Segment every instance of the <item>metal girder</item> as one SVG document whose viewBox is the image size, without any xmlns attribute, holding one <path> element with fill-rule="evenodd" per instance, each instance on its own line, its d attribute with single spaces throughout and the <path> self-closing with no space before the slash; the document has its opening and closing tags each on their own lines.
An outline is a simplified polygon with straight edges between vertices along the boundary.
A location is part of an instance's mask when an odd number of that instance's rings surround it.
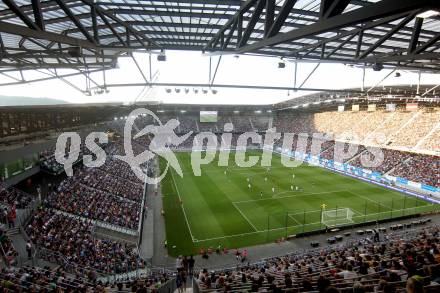
<svg viewBox="0 0 440 293">
<path fill-rule="evenodd" d="M 422 18 L 416 18 L 414 26 L 413 31 L 410 42 L 408 48 L 408 54 L 409 54 L 413 53 L 417 46 L 418 41 L 420 33 L 423 23 L 424 19 Z"/>
<path fill-rule="evenodd" d="M 265 5 L 266 0 L 258 0 L 257 4 L 252 14 L 250 21 L 249 21 L 245 30 L 238 44 L 238 47 L 242 47 L 242 46 L 246 45 L 247 42 L 257 22 L 260 18 L 262 12 Z"/>
<path fill-rule="evenodd" d="M 0 12 L 0 38 L 7 35 L 7 46 L 0 47 L 3 58 L 1 66 L 31 66 L 22 60 L 49 66 L 55 62 L 57 66 L 86 67 L 89 62 L 95 63 L 90 55 L 97 59 L 100 51 L 105 50 L 107 55 L 129 53 L 137 50 L 166 49 L 207 51 L 209 55 L 245 53 L 272 56 L 300 58 L 304 60 L 368 65 L 372 62 L 381 62 L 389 68 L 396 65 L 425 70 L 438 70 L 440 62 L 438 50 L 439 30 L 434 24 L 440 24 L 439 17 L 431 17 L 423 26 L 423 19 L 408 22 L 409 15 L 440 7 L 437 0 L 320 0 L 314 0 L 312 5 L 303 5 L 296 7 L 297 0 L 227 0 L 223 1 L 205 0 L 183 0 L 172 6 L 165 0 L 150 1 L 72 0 L 32 0 L 24 1 L 6 0 Z M 49 52 L 58 47 L 57 53 L 42 55 L 43 51 Z M 69 57 L 68 54 L 79 54 L 77 59 Z M 11 56 L 18 52 L 27 57 Z"/>
<path fill-rule="evenodd" d="M 86 40 L 75 38 L 46 31 L 35 30 L 30 28 L 14 24 L 8 23 L 0 20 L 0 32 L 2 32 L 14 35 L 18 35 L 31 38 L 39 39 L 43 39 L 55 42 L 60 43 L 89 48 L 95 49 L 97 48 L 96 44 L 90 42 Z"/>
<path fill-rule="evenodd" d="M 44 30 L 45 30 L 44 18 L 43 17 L 41 10 L 41 4 L 40 0 L 32 0 L 32 6 L 35 22 L 39 29 Z"/>
<path fill-rule="evenodd" d="M 433 37 L 425 43 L 422 45 L 416 48 L 414 51 L 415 54 L 418 54 L 424 51 L 433 45 L 438 41 L 440 40 L 440 33 L 439 33 Z"/>
<path fill-rule="evenodd" d="M 321 1 L 320 14 L 321 18 L 326 18 L 333 17 L 333 16 L 341 14 L 348 5 L 349 4 L 351 0 L 323 0 Z"/>
<path fill-rule="evenodd" d="M 92 43 L 96 43 L 96 41 L 89 33 L 85 28 L 77 17 L 73 14 L 68 6 L 61 0 L 55 0 L 61 8 L 69 18 L 81 32 L 86 38 L 86 39 Z"/>
<path fill-rule="evenodd" d="M 435 60 L 440 61 L 440 57 L 438 53 L 434 53 L 430 52 L 432 53 L 412 54 L 408 54 L 404 55 L 402 54 L 383 56 L 375 56 L 366 58 L 362 61 L 374 63 L 377 62 L 402 62 L 410 60 Z M 430 63 L 425 63 L 428 64 Z"/>
<path fill-rule="evenodd" d="M 309 36 L 326 32 L 344 27 L 348 27 L 372 20 L 390 16 L 395 14 L 407 12 L 417 9 L 419 9 L 433 5 L 434 0 L 383 0 L 373 4 L 339 15 L 326 19 L 322 19 L 310 25 L 305 26 L 302 28 L 285 33 L 276 35 L 272 37 L 264 39 L 258 42 L 242 47 L 237 50 L 238 53 L 244 53 L 254 51 L 261 48 L 291 41 Z"/>
<path fill-rule="evenodd" d="M 26 24 L 29 28 L 37 30 L 38 29 L 39 29 L 37 25 L 24 13 L 20 7 L 16 5 L 16 3 L 12 0 L 3 0 L 3 1 L 9 8 L 14 13 L 22 20 L 24 24 Z"/>
<path fill-rule="evenodd" d="M 97 13 L 105 24 L 111 31 L 114 37 L 115 36 L 116 36 L 120 43 L 126 46 L 128 46 L 127 45 L 119 34 L 111 24 L 110 24 L 105 15 L 102 14 L 98 11 Z"/>
<path fill-rule="evenodd" d="M 132 26 L 122 21 L 117 17 L 109 13 L 104 9 L 103 9 L 98 6 L 96 6 L 97 12 L 109 18 L 115 22 L 120 24 L 126 28 L 138 41 L 141 44 L 148 43 L 148 45 L 152 45 L 157 47 L 161 47 L 154 42 L 150 40 L 150 39 L 143 35 L 138 33 Z M 88 0 L 80 0 L 83 2 L 91 6 L 91 5 L 95 4 L 92 1 Z"/>
<path fill-rule="evenodd" d="M 96 43 L 99 43 L 99 34 L 97 26 L 97 16 L 96 7 L 95 5 L 91 5 L 90 8 L 90 15 L 92 20 L 92 24 L 93 36 Z"/>
<path fill-rule="evenodd" d="M 407 24 L 412 20 L 413 20 L 419 11 L 415 11 L 417 12 L 412 13 L 406 17 L 397 25 L 381 38 L 372 45 L 359 56 L 358 59 L 362 59 L 369 55 L 372 52 L 377 48 L 391 36 L 401 29 L 401 28 Z"/>
<path fill-rule="evenodd" d="M 274 22 L 269 31 L 267 35 L 267 37 L 271 37 L 277 34 L 278 33 L 285 22 L 293 7 L 297 1 L 298 0 L 286 0 L 283 5 Z"/>
<path fill-rule="evenodd" d="M 401 18 L 407 15 L 404 13 L 382 18 L 382 19 L 365 23 L 361 27 L 351 30 L 342 32 L 338 34 L 333 37 L 327 38 L 321 40 L 317 43 L 310 45 L 303 46 L 301 49 L 293 50 L 290 55 L 306 50 L 318 47 L 324 43 L 326 43 L 338 40 L 344 37 L 349 36 L 355 34 L 359 34 L 358 42 L 354 43 L 360 50 L 360 45 L 362 45 L 363 36 L 365 30 L 384 25 L 385 24 Z M 369 37 L 373 37 L 370 34 Z"/>
<path fill-rule="evenodd" d="M 266 11 L 265 22 L 264 31 L 264 35 L 266 38 L 273 24 L 274 20 L 275 11 L 275 7 L 276 5 L 275 0 L 266 0 Z"/>
</svg>

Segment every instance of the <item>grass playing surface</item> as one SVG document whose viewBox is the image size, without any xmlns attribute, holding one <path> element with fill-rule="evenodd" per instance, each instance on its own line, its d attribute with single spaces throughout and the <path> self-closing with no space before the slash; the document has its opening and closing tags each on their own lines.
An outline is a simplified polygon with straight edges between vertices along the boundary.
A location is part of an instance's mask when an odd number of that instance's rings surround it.
<svg viewBox="0 0 440 293">
<path fill-rule="evenodd" d="M 171 167 L 161 184 L 165 214 L 166 230 L 169 254 L 174 256 L 194 254 L 198 253 L 200 248 L 215 248 L 219 245 L 229 248 L 242 247 L 271 242 L 284 236 L 325 228 L 321 221 L 323 203 L 326 211 L 337 209 L 348 208 L 354 213 L 352 219 L 354 223 L 390 218 L 437 209 L 437 205 L 372 184 L 323 169 L 303 164 L 299 167 L 291 168 L 282 166 L 279 154 L 273 154 L 271 168 L 263 167 L 259 164 L 253 167 L 244 168 L 235 165 L 235 152 L 230 152 L 229 167 L 218 166 L 218 154 L 210 164 L 202 165 L 202 176 L 195 176 L 192 170 L 190 153 L 176 153 L 183 172 L 183 179 Z M 261 151 L 248 151 L 247 155 L 261 156 Z M 161 161 L 161 170 L 165 167 L 165 162 Z"/>
</svg>

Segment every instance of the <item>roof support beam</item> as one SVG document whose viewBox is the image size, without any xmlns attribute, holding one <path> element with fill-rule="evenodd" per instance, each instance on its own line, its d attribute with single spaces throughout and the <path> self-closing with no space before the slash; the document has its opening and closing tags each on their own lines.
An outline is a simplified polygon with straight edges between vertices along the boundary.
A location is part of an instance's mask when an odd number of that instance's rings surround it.
<svg viewBox="0 0 440 293">
<path fill-rule="evenodd" d="M 39 29 L 44 30 L 45 30 L 44 18 L 43 17 L 41 10 L 41 5 L 40 0 L 32 0 L 32 5 L 35 22 Z"/>
<path fill-rule="evenodd" d="M 98 13 L 107 17 L 117 23 L 125 27 L 136 39 L 144 48 L 149 49 L 146 47 L 152 45 L 160 48 L 160 46 L 156 43 L 150 39 L 136 31 L 133 27 L 125 22 L 120 20 L 118 17 L 107 12 L 106 9 L 103 9 L 99 6 L 95 6 Z M 94 5 L 94 2 L 89 0 L 80 0 L 84 3 L 90 6 Z M 59 1 L 61 0 L 56 0 Z"/>
<path fill-rule="evenodd" d="M 97 13 L 108 28 L 110 29 L 114 36 L 116 36 L 119 41 L 119 42 L 125 46 L 127 46 L 127 45 L 119 34 L 109 22 L 106 18 L 105 15 L 101 14 L 100 10 L 99 12 L 98 10 Z"/>
<path fill-rule="evenodd" d="M 233 25 L 234 21 L 238 21 L 238 25 L 237 29 L 238 35 L 238 42 L 240 42 L 241 36 L 242 25 L 243 13 L 247 12 L 257 1 L 258 0 L 247 0 L 246 2 L 242 4 L 240 8 L 233 17 L 229 19 L 217 33 L 209 42 L 206 47 L 206 48 L 213 47 L 212 45 L 217 43 L 222 34 L 230 27 Z"/>
<path fill-rule="evenodd" d="M 307 50 L 312 48 L 316 48 L 323 43 L 326 43 L 338 40 L 344 37 L 355 34 L 359 34 L 360 38 L 358 38 L 358 44 L 357 42 L 358 48 L 362 44 L 363 36 L 363 32 L 364 30 L 372 28 L 383 25 L 401 18 L 407 15 L 406 13 L 402 14 L 395 15 L 378 20 L 369 22 L 363 25 L 362 27 L 348 31 L 343 32 L 333 37 L 327 38 L 320 41 L 311 45 L 305 46 L 300 49 L 294 50 L 288 55 L 293 55 L 299 52 Z M 312 35 L 311 38 L 315 38 Z"/>
<path fill-rule="evenodd" d="M 97 24 L 97 18 L 96 7 L 95 5 L 91 5 L 90 8 L 90 13 L 92 21 L 92 25 L 93 35 L 94 38 L 96 43 L 99 43 L 99 34 Z"/>
<path fill-rule="evenodd" d="M 279 33 L 279 32 L 281 28 L 285 22 L 297 0 L 285 0 L 285 1 L 273 24 L 268 33 L 267 36 L 269 38 Z"/>
<path fill-rule="evenodd" d="M 415 21 L 415 22 L 412 35 L 411 38 L 408 49 L 408 54 L 411 54 L 416 49 L 419 37 L 423 23 L 424 19 L 422 18 L 417 17 Z"/>
<path fill-rule="evenodd" d="M 363 34 L 364 30 L 360 30 L 358 34 L 358 38 L 357 43 L 355 54 L 355 59 L 358 59 L 360 52 L 362 48 Z"/>
<path fill-rule="evenodd" d="M 371 53 L 394 34 L 407 24 L 416 16 L 419 11 L 412 13 L 406 17 L 397 25 L 381 38 L 377 41 L 361 54 L 358 58 L 361 59 L 365 58 L 367 56 Z"/>
<path fill-rule="evenodd" d="M 321 18 L 328 18 L 341 14 L 345 9 L 347 7 L 351 0 L 323 0 L 321 1 L 321 5 L 320 14 Z"/>
<path fill-rule="evenodd" d="M 55 0 L 59 6 L 65 13 L 75 25 L 81 32 L 86 38 L 89 41 L 93 43 L 95 43 L 95 39 L 92 37 L 79 20 L 72 12 L 62 0 Z"/>
<path fill-rule="evenodd" d="M 20 7 L 17 6 L 13 0 L 3 0 L 4 3 L 8 6 L 10 10 L 18 16 L 23 22 L 25 24 L 30 28 L 35 30 L 39 29 L 37 25 L 25 14 L 23 12 Z"/>
<path fill-rule="evenodd" d="M 276 35 L 238 49 L 237 53 L 244 53 L 254 51 L 268 46 L 272 46 L 306 37 L 312 35 L 314 35 L 361 23 L 394 15 L 399 13 L 403 13 L 422 8 L 429 7 L 434 4 L 435 0 L 420 0 L 416 1 L 412 0 L 383 0 L 373 4 L 336 16 L 326 19 L 320 20 L 310 25 L 285 33 Z"/>
<path fill-rule="evenodd" d="M 98 47 L 93 43 L 86 40 L 79 39 L 55 33 L 44 31 L 39 31 L 32 29 L 19 25 L 8 23 L 0 20 L 0 32 L 8 33 L 9 34 L 20 35 L 24 37 L 43 39 L 55 42 L 57 42 L 74 46 L 78 46 L 95 49 Z"/>
<path fill-rule="evenodd" d="M 414 50 L 414 54 L 418 54 L 424 51 L 433 45 L 438 41 L 440 40 L 440 33 L 438 33 L 425 43 L 422 45 L 418 47 Z"/>
<path fill-rule="evenodd" d="M 265 5 L 266 0 L 258 0 L 257 5 L 254 10 L 250 20 L 247 25 L 247 26 L 239 43 L 238 42 L 238 47 L 241 47 L 247 44 L 247 42 L 254 29 L 256 24 L 260 18 L 264 7 Z"/>
<path fill-rule="evenodd" d="M 350 36 L 342 42 L 335 48 L 325 56 L 325 59 L 327 59 L 329 58 L 335 53 L 339 50 L 350 41 L 355 37 L 355 34 L 354 34 Z"/>
<path fill-rule="evenodd" d="M 276 5 L 275 0 L 266 0 L 266 11 L 265 22 L 264 31 L 264 35 L 266 38 L 273 24 L 274 20 L 275 7 Z"/>
</svg>

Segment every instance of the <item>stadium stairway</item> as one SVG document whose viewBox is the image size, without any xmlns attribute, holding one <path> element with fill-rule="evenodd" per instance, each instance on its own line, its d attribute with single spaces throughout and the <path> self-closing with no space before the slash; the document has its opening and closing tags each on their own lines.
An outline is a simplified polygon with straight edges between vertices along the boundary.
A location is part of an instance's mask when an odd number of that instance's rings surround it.
<svg viewBox="0 0 440 293">
<path fill-rule="evenodd" d="M 413 158 L 409 157 L 411 158 L 408 158 L 404 161 L 399 163 L 399 164 L 396 165 L 384 174 L 384 175 L 388 175 L 392 174 L 397 167 L 410 161 Z"/>
<path fill-rule="evenodd" d="M 30 259 L 27 258 L 26 243 L 26 238 L 20 228 L 21 227 L 15 227 L 7 230 L 7 234 L 11 240 L 15 249 L 18 254 L 17 260 L 20 266 L 29 265 L 42 267 L 47 266 L 54 269 L 60 266 L 41 259 L 36 258 Z"/>
</svg>

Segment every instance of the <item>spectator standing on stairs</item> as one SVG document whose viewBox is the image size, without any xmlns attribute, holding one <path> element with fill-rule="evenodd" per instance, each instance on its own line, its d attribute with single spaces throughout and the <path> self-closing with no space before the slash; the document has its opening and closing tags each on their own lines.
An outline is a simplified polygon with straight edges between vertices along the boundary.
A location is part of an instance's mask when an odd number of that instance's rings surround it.
<svg viewBox="0 0 440 293">
<path fill-rule="evenodd" d="M 188 264 L 189 274 L 191 278 L 193 275 L 194 270 L 195 260 L 193 257 L 193 256 L 192 254 L 188 260 Z"/>
<path fill-rule="evenodd" d="M 27 241 L 26 246 L 26 250 L 28 259 L 31 259 L 32 257 L 32 245 L 30 241 Z"/>
</svg>

